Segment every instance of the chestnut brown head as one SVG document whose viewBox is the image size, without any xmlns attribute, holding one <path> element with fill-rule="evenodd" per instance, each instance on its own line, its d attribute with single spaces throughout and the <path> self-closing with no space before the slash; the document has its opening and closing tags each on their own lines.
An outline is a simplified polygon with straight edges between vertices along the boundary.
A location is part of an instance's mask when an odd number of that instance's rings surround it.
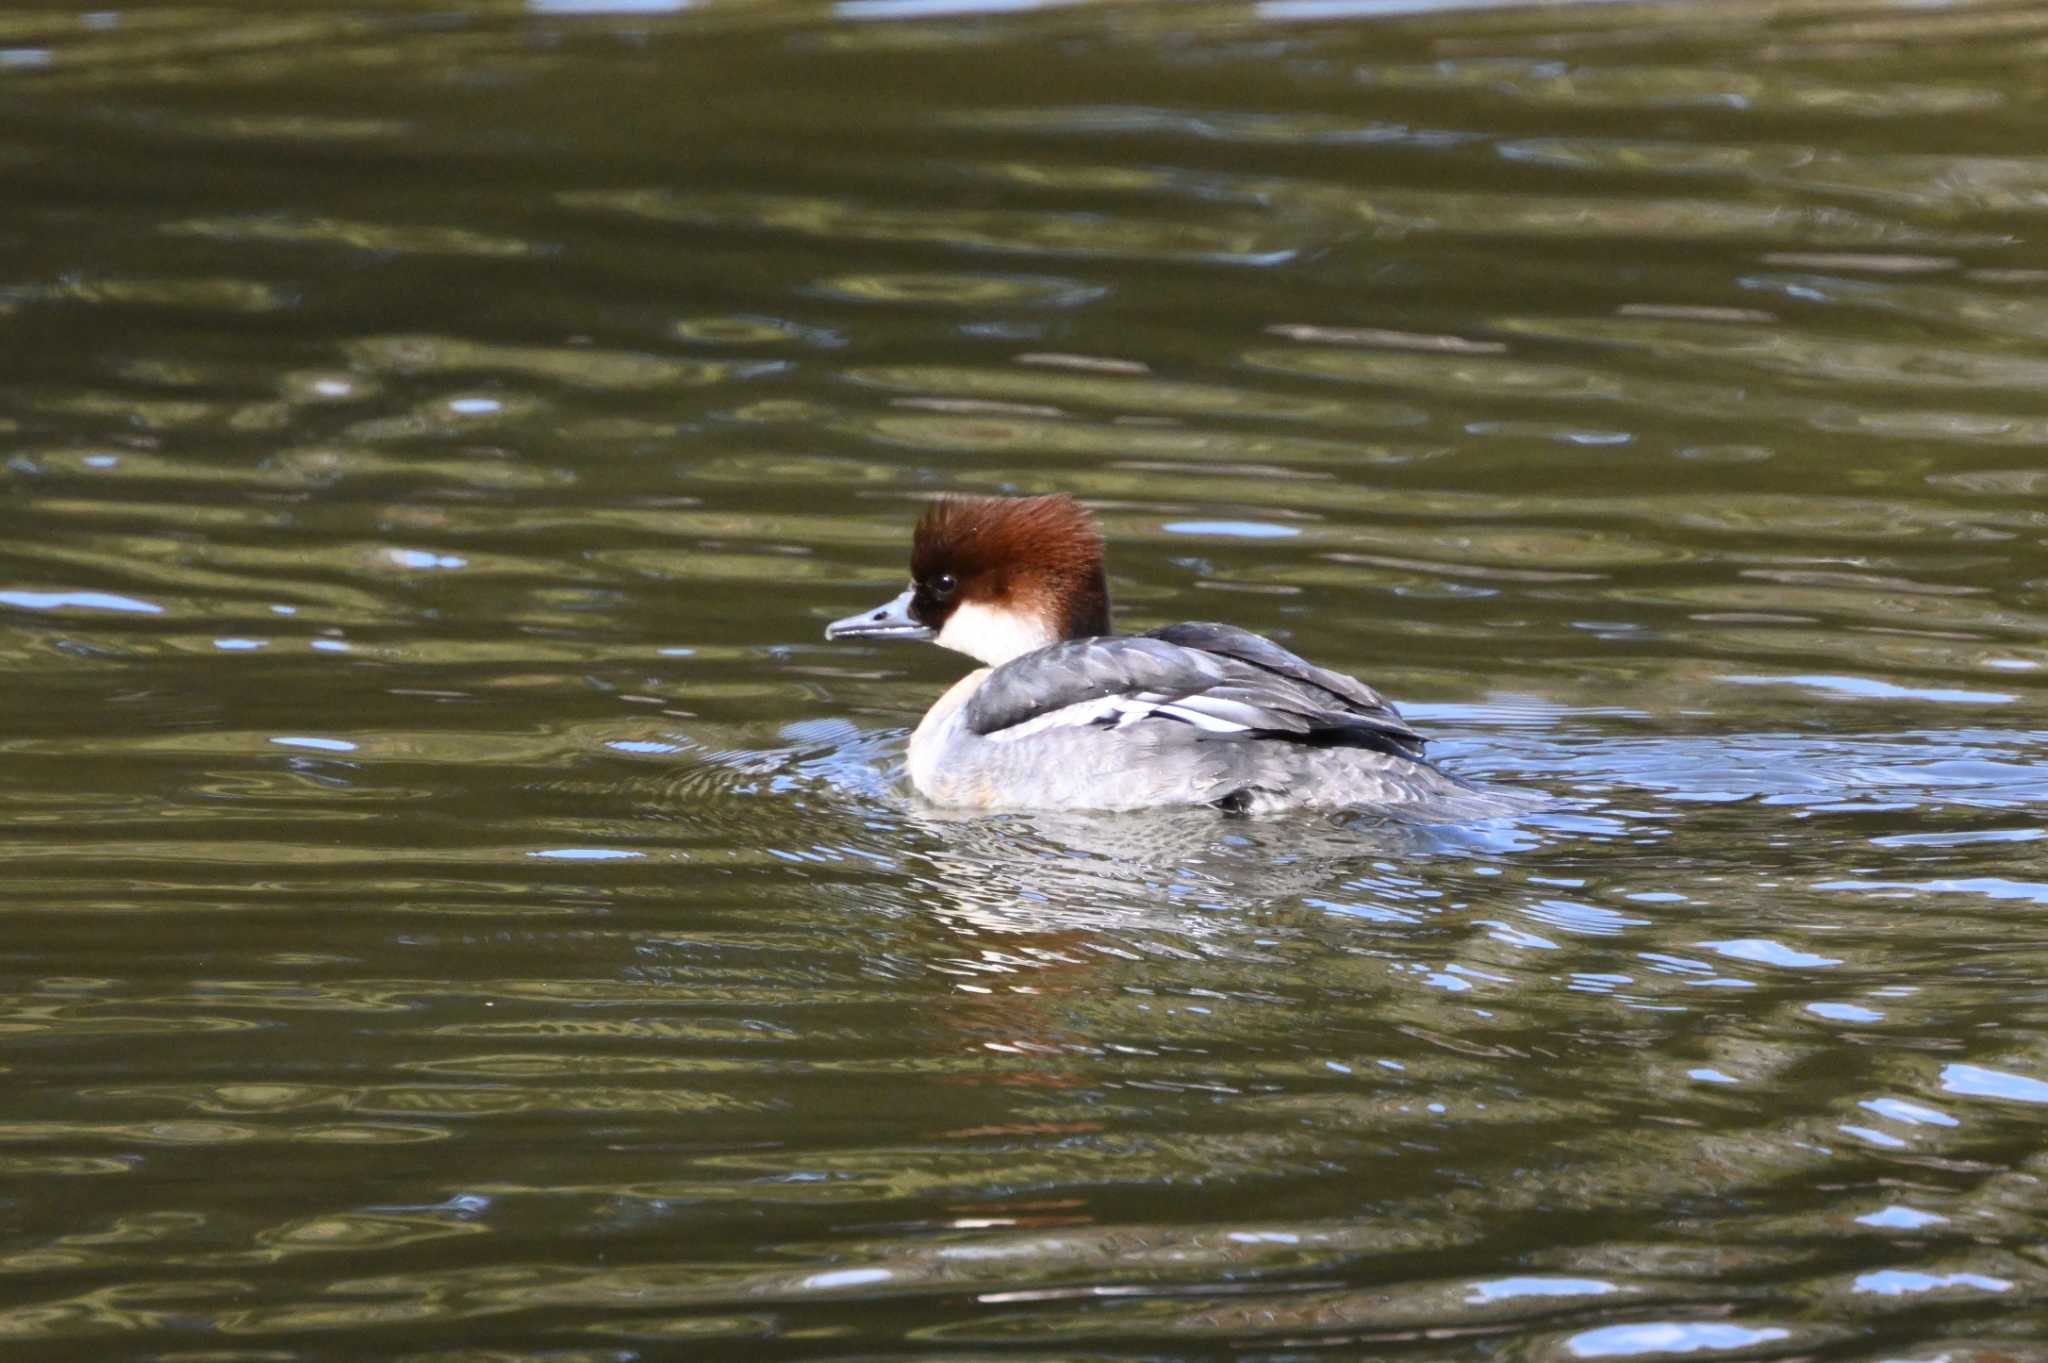
<svg viewBox="0 0 2048 1363">
<path fill-rule="evenodd" d="M 1033 497 L 949 496 L 932 503 L 918 520 L 913 541 L 910 590 L 881 609 L 834 624 L 827 637 L 926 638 L 994 665 L 1063 639 L 1108 634 L 1110 621 L 1101 535 L 1088 511 L 1067 494 L 1054 494 Z"/>
</svg>

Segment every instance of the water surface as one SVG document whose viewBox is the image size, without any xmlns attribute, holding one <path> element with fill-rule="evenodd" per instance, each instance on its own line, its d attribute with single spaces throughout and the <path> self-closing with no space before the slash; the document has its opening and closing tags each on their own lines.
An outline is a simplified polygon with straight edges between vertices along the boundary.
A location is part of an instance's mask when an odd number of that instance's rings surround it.
<svg viewBox="0 0 2048 1363">
<path fill-rule="evenodd" d="M 9 533 L 0 547 L 0 656 L 9 702 L 0 779 L 0 1337 L 45 1360 L 1211 1359 L 2044 1359 L 2048 662 L 2048 157 L 2042 137 L 2048 14 L 2031 4 L 1724 3 L 1513 8 L 1429 4 L 365 3 L 38 8 L 0 15 L 0 433 Z M 959 669 L 936 650 L 823 644 L 821 625 L 895 591 L 917 505 L 952 490 L 1076 492 L 1102 515 L 1124 625 L 1219 617 L 1269 633 L 1396 696 L 1453 770 L 1560 796 L 1544 815 L 1465 830 L 1190 814 L 949 820 L 910 801 L 897 772 L 906 727 Z"/>
</svg>

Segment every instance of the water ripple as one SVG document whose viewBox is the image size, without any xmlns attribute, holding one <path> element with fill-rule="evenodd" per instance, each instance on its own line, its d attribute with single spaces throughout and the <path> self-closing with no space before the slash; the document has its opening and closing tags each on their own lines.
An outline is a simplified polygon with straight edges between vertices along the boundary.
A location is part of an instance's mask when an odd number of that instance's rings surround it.
<svg viewBox="0 0 2048 1363">
<path fill-rule="evenodd" d="M 455 3 L 0 14 L 3 486 L 0 665 L 11 685 L 0 792 L 6 1300 L 0 1331 L 41 1356 L 537 1357 L 660 1354 L 1366 1355 L 1407 1347 L 1449 1360 L 2011 1354 L 2039 1333 L 2040 867 L 2048 728 L 2038 236 L 2048 177 L 2033 118 L 2045 21 L 2033 6 L 1740 0 L 1704 7 L 1229 2 L 827 8 Z M 1524 816 L 1451 829 L 1342 817 L 947 815 L 914 800 L 902 771 L 911 726 L 966 664 L 936 649 L 823 643 L 820 627 L 901 587 L 910 521 L 933 495 L 1073 491 L 1099 513 L 1123 627 L 1208 615 L 1254 628 L 1393 695 L 1450 771 L 1548 796 Z"/>
</svg>

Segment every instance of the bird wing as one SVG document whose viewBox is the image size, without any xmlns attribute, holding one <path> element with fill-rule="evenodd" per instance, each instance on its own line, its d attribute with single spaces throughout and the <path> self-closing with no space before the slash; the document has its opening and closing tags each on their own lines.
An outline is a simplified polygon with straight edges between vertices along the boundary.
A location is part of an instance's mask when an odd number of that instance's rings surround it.
<svg viewBox="0 0 2048 1363">
<path fill-rule="evenodd" d="M 1012 741 L 1051 729 L 1078 727 L 1123 728 L 1142 723 L 1185 723 L 1207 738 L 1279 738 L 1316 746 L 1362 747 L 1400 757 L 1421 758 L 1424 741 L 1385 699 L 1353 678 L 1318 668 L 1259 636 L 1221 624 L 1182 624 L 1144 636 L 1088 638 L 1053 645 L 998 666 L 968 700 L 963 720 L 971 731 L 995 741 Z"/>
</svg>

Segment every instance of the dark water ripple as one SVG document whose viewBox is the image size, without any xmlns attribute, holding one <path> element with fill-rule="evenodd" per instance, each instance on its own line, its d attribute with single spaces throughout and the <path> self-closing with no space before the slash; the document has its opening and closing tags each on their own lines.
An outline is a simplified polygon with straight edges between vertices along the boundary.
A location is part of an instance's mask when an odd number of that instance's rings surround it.
<svg viewBox="0 0 2048 1363">
<path fill-rule="evenodd" d="M 1480 6 L 1351 4 L 373 3 L 34 9 L 0 16 L 0 482 L 0 668 L 13 702 L 0 744 L 0 1339 L 38 1359 L 1277 1358 L 2043 1358 L 2044 846 L 2048 493 L 2039 6 L 2015 3 Z M 1540 814 L 1471 829 L 1199 815 L 946 817 L 906 798 L 902 735 L 954 669 L 929 651 L 826 647 L 819 628 L 901 580 L 905 524 L 929 494 L 1069 488 L 1101 512 L 1124 624 L 1221 617 L 1272 633 L 1395 694 L 1456 771 L 1556 796 Z"/>
</svg>

